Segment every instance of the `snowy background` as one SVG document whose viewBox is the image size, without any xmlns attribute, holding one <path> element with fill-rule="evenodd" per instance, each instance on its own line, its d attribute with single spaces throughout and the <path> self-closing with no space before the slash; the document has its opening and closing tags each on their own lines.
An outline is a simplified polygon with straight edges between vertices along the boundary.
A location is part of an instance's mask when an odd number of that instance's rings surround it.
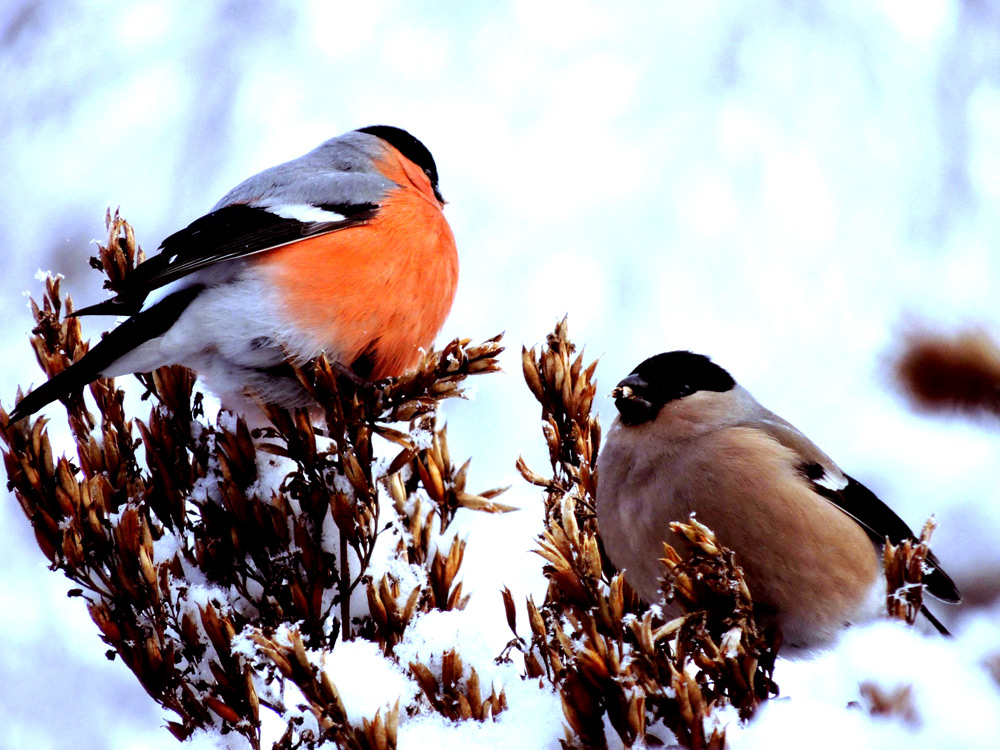
<svg viewBox="0 0 1000 750">
<path fill-rule="evenodd" d="M 499 612 L 498 585 L 505 581 L 519 595 L 539 588 L 539 560 L 526 552 L 540 524 L 538 495 L 515 477 L 512 463 L 522 451 L 538 469 L 544 462 L 535 406 L 519 375 L 519 345 L 537 343 L 567 311 L 574 339 L 601 361 L 597 374 L 604 393 L 646 356 L 678 347 L 709 354 L 770 407 L 794 423 L 916 526 L 937 512 L 936 550 L 958 582 L 973 592 L 1000 574 L 999 434 L 995 426 L 914 415 L 893 391 L 885 366 L 899 332 L 913 318 L 944 328 L 972 322 L 1000 332 L 1000 7 L 983 0 L 857 0 L 853 2 L 659 3 L 540 2 L 479 3 L 371 0 L 361 3 L 232 0 L 194 3 L 6 0 L 0 4 L 0 251 L 5 272 L 0 398 L 9 406 L 16 386 L 40 380 L 25 337 L 32 324 L 22 292 L 39 293 L 38 268 L 57 270 L 80 305 L 102 299 L 99 276 L 86 265 L 107 206 L 120 206 L 146 250 L 208 209 L 228 188 L 261 169 L 301 154 L 333 135 L 374 122 L 405 126 L 436 156 L 463 265 L 459 293 L 440 341 L 459 335 L 479 340 L 506 330 L 508 374 L 482 380 L 473 400 L 448 407 L 453 456 L 473 455 L 472 489 L 513 483 L 506 500 L 528 508 L 487 525 L 470 521 L 466 585 L 474 591 L 469 615 L 423 622 L 428 641 L 460 641 L 465 659 L 486 674 L 498 647 L 478 627 Z M 110 662 L 80 601 L 66 599 L 67 582 L 49 572 L 13 497 L 0 504 L 0 748 L 176 748 L 157 707 L 120 662 Z M 978 664 L 1000 648 L 1000 619 L 970 605 L 951 620 L 960 637 L 954 644 L 929 643 L 887 625 L 853 634 L 841 650 L 810 664 L 782 664 L 776 676 L 791 698 L 768 708 L 755 726 L 733 735 L 734 744 L 759 748 L 820 733 L 834 745 L 871 746 L 902 733 L 935 747 L 960 710 L 928 682 L 914 700 L 928 711 L 922 728 L 869 720 L 842 708 L 870 672 L 912 678 L 915 668 L 966 691 L 985 737 L 999 737 L 1000 696 Z M 510 684 L 511 712 L 495 727 L 454 730 L 485 743 L 537 719 L 554 747 L 561 733 L 557 701 L 517 700 Z M 607 425 L 614 406 L 603 397 L 598 404 Z M 408 746 L 423 742 L 414 724 Z"/>
</svg>

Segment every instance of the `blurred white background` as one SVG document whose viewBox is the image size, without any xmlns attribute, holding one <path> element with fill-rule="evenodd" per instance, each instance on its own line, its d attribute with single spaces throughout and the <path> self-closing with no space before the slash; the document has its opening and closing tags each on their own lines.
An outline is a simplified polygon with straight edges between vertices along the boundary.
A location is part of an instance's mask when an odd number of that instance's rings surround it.
<svg viewBox="0 0 1000 750">
<path fill-rule="evenodd" d="M 0 248 L 5 271 L 0 399 L 9 407 L 17 386 L 40 381 L 26 337 L 32 324 L 23 291 L 39 295 L 38 268 L 65 274 L 64 286 L 81 305 L 103 299 L 99 275 L 87 266 L 107 206 L 120 206 L 146 250 L 205 211 L 236 182 L 345 131 L 377 122 L 405 127 L 435 154 L 463 265 L 458 297 L 440 340 L 462 335 L 478 340 L 506 330 L 508 373 L 481 381 L 473 401 L 448 407 L 453 456 L 473 456 L 473 488 L 518 482 L 512 467 L 518 452 L 543 463 L 535 406 L 520 378 L 519 346 L 541 341 L 557 319 L 568 312 L 573 336 L 599 364 L 600 411 L 609 424 L 614 406 L 604 395 L 643 358 L 682 347 L 711 355 L 768 406 L 803 429 L 848 471 L 876 491 L 914 526 L 938 513 L 937 551 L 960 584 L 1000 572 L 999 434 L 995 425 L 913 415 L 894 391 L 885 365 L 905 321 L 915 318 L 943 328 L 974 322 L 1000 333 L 1000 147 L 1000 8 L 984 0 L 879 0 L 731 3 L 467 2 L 208 0 L 198 3 L 6 0 L 0 10 Z M 110 663 L 80 600 L 66 599 L 67 581 L 47 571 L 15 499 L 7 497 L 0 513 L 0 748 L 170 748 L 177 744 L 162 727 L 163 714 L 119 661 Z M 534 492 L 518 485 L 514 499 L 534 503 Z"/>
</svg>

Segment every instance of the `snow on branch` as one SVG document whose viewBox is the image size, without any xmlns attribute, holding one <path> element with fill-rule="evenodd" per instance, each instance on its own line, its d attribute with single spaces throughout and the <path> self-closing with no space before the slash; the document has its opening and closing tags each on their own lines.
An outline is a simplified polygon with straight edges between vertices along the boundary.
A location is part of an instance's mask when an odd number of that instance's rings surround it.
<svg viewBox="0 0 1000 750">
<path fill-rule="evenodd" d="M 320 357 L 295 372 L 325 417 L 322 430 L 308 411 L 265 408 L 271 425 L 251 432 L 245 421 L 222 411 L 214 424 L 207 420 L 192 371 L 172 366 L 139 376 L 153 407 L 144 421 L 125 413 L 123 392 L 110 380 L 97 379 L 89 388 L 98 416 L 91 414 L 81 391 L 70 395 L 64 403 L 78 458 L 55 457 L 43 417 L 12 422 L 0 408 L 0 436 L 10 484 L 48 561 L 74 582 L 113 657 L 122 659 L 153 699 L 177 716 L 167 727 L 180 740 L 199 730 L 242 737 L 251 749 L 261 746 L 261 707 L 277 713 L 288 727 L 274 748 L 315 747 L 327 742 L 359 750 L 395 748 L 399 703 L 359 723 L 351 723 L 324 661 L 338 642 L 367 638 L 389 658 L 410 622 L 421 612 L 464 608 L 466 600 L 459 577 L 466 542 L 457 539 L 438 547 L 458 508 L 501 514 L 512 508 L 495 500 L 502 490 L 475 493 L 466 488 L 467 466 L 452 463 L 445 428 L 435 423 L 441 401 L 460 396 L 466 378 L 498 371 L 499 335 L 477 346 L 461 339 L 425 356 L 413 373 L 369 385 Z M 502 690 L 482 698 L 475 671 L 466 679 L 458 653 L 447 653 L 443 673 L 419 662 L 410 664 L 414 686 L 426 694 L 427 710 L 444 711 L 449 718 L 488 719 L 506 708 Z M 48 278 L 41 305 L 32 302 L 36 323 L 31 342 L 42 370 L 52 378 L 88 351 L 69 297 L 62 297 L 59 279 Z M 117 215 L 107 215 L 108 240 L 93 261 L 116 291 L 143 257 L 130 226 Z M 452 696 L 460 696 L 470 710 L 452 711 Z"/>
</svg>

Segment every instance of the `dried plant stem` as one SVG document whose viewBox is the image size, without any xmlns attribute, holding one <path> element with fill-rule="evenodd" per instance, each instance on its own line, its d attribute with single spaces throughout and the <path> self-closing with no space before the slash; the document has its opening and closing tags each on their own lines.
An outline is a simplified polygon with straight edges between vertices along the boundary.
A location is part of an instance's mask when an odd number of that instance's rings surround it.
<svg viewBox="0 0 1000 750">
<path fill-rule="evenodd" d="M 493 499 L 504 490 L 476 493 L 466 490 L 466 467 L 451 464 L 444 427 L 434 427 L 440 401 L 461 395 L 465 378 L 499 371 L 500 336 L 474 346 L 465 338 L 428 353 L 415 370 L 395 379 L 369 384 L 344 374 L 322 357 L 295 372 L 325 418 L 325 441 L 309 413 L 265 407 L 271 426 L 252 434 L 244 420 L 221 414 L 216 424 L 205 421 L 193 372 L 168 366 L 140 377 L 153 403 L 146 420 L 131 419 L 112 380 L 96 380 L 90 387 L 101 422 L 88 413 L 82 393 L 71 394 L 64 403 L 77 452 L 75 461 L 53 455 L 43 417 L 12 422 L 0 407 L 0 438 L 9 482 L 48 562 L 76 582 L 106 645 L 130 668 L 150 695 L 178 718 L 167 727 L 181 741 L 200 729 L 242 738 L 253 750 L 260 748 L 261 704 L 283 716 L 288 728 L 273 750 L 335 746 L 361 750 L 393 750 L 398 726 L 399 708 L 352 726 L 324 663 L 339 639 L 369 638 L 388 656 L 417 612 L 462 608 L 467 600 L 458 579 L 464 545 L 456 540 L 447 554 L 431 552 L 437 541 L 432 519 L 451 519 L 458 507 L 495 513 L 511 509 Z M 87 352 L 78 321 L 57 279 L 48 279 L 41 306 L 33 303 L 36 325 L 31 342 L 43 372 L 52 377 Z M 107 215 L 108 242 L 93 263 L 106 272 L 109 289 L 118 290 L 143 256 L 126 221 Z M 403 597 L 398 579 L 371 580 L 369 568 L 379 536 L 391 525 L 402 541 L 393 552 L 403 565 L 417 566 L 420 583 Z M 283 698 L 283 680 L 296 684 L 320 730 L 314 732 Z M 461 692 L 474 707 L 490 702 L 490 717 L 506 706 L 502 693 L 484 701 L 472 684 Z M 371 611 L 351 614 L 350 593 L 365 582 Z M 261 480 L 268 465 L 281 465 L 284 478 L 271 487 Z M 375 436 L 392 460 L 376 461 Z M 330 618 L 339 597 L 341 629 Z M 357 557 L 361 569 L 351 577 L 349 556 Z M 332 544 L 331 527 L 339 533 L 340 545 Z M 469 718 L 485 718 L 486 711 L 471 711 Z"/>
<path fill-rule="evenodd" d="M 549 452 L 552 477 L 540 475 L 519 458 L 517 467 L 525 481 L 545 489 L 546 521 L 537 552 L 544 558 L 549 587 L 543 605 L 527 602 L 531 639 L 529 644 L 517 635 L 515 602 L 509 592 L 503 593 L 507 621 L 515 637 L 507 647 L 524 652 L 525 678 L 548 680 L 559 692 L 567 725 L 565 747 L 606 748 L 605 717 L 625 747 L 664 742 L 649 729 L 662 721 L 685 747 L 721 749 L 725 743 L 725 729 L 712 725 L 713 710 L 728 703 L 736 706 L 742 717 L 748 718 L 764 700 L 778 691 L 771 677 L 776 646 L 767 643 L 755 626 L 751 597 L 732 553 L 717 544 L 710 530 L 696 523 L 675 525 L 692 552 L 684 559 L 671 547 L 664 548 L 667 598 L 678 601 L 688 613 L 669 622 L 642 604 L 602 553 L 595 513 L 598 478 L 596 468 L 601 432 L 599 422 L 590 412 L 597 387 L 593 380 L 596 362 L 586 366 L 570 340 L 566 319 L 559 322 L 540 351 L 523 349 L 522 364 L 526 383 L 542 406 L 542 430 Z"/>
<path fill-rule="evenodd" d="M 351 641 L 350 612 L 350 606 L 351 592 L 341 593 L 341 617 L 342 641 Z M 345 537 L 341 534 L 340 543 L 340 555 L 341 581 L 350 580 L 350 568 L 348 554 L 348 543 Z"/>
<path fill-rule="evenodd" d="M 886 604 L 888 616 L 893 619 L 903 620 L 912 626 L 923 607 L 924 587 L 923 583 L 925 562 L 930 552 L 930 539 L 937 525 L 933 517 L 927 520 L 922 528 L 919 540 L 905 539 L 897 546 L 887 540 L 883 550 L 883 562 L 887 584 Z M 927 612 L 928 619 L 939 628 L 943 627 Z"/>
</svg>

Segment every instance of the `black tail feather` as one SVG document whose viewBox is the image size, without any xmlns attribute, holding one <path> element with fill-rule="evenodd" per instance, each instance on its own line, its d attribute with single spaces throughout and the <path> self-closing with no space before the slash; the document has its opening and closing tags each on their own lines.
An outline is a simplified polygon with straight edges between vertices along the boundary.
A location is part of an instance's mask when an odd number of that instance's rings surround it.
<svg viewBox="0 0 1000 750">
<path fill-rule="evenodd" d="M 78 361 L 26 395 L 15 407 L 10 414 L 11 422 L 17 421 L 87 385 L 99 377 L 117 360 L 140 345 L 165 333 L 202 290 L 203 286 L 192 286 L 174 293 L 147 310 L 136 314 L 108 333 Z"/>
<path fill-rule="evenodd" d="M 93 351 L 87 353 L 83 358 L 24 396 L 10 413 L 9 418 L 12 423 L 17 421 L 38 411 L 50 403 L 65 397 L 74 391 L 81 389 L 99 377 L 100 368 L 94 369 L 94 360 L 89 360 Z"/>
<path fill-rule="evenodd" d="M 950 637 L 951 635 L 950 631 L 935 617 L 925 605 L 922 605 L 920 611 L 937 631 L 942 635 Z"/>
<path fill-rule="evenodd" d="M 937 557 L 931 551 L 926 560 L 931 569 L 925 574 L 923 582 L 926 590 L 930 595 L 942 601 L 950 603 L 958 603 L 962 600 L 957 586 L 948 574 L 942 569 L 941 564 Z"/>
<path fill-rule="evenodd" d="M 102 315 L 129 316 L 137 314 L 140 311 L 143 300 L 124 299 L 119 296 L 77 310 L 70 314 L 70 317 L 81 317 L 91 315 Z"/>
</svg>

